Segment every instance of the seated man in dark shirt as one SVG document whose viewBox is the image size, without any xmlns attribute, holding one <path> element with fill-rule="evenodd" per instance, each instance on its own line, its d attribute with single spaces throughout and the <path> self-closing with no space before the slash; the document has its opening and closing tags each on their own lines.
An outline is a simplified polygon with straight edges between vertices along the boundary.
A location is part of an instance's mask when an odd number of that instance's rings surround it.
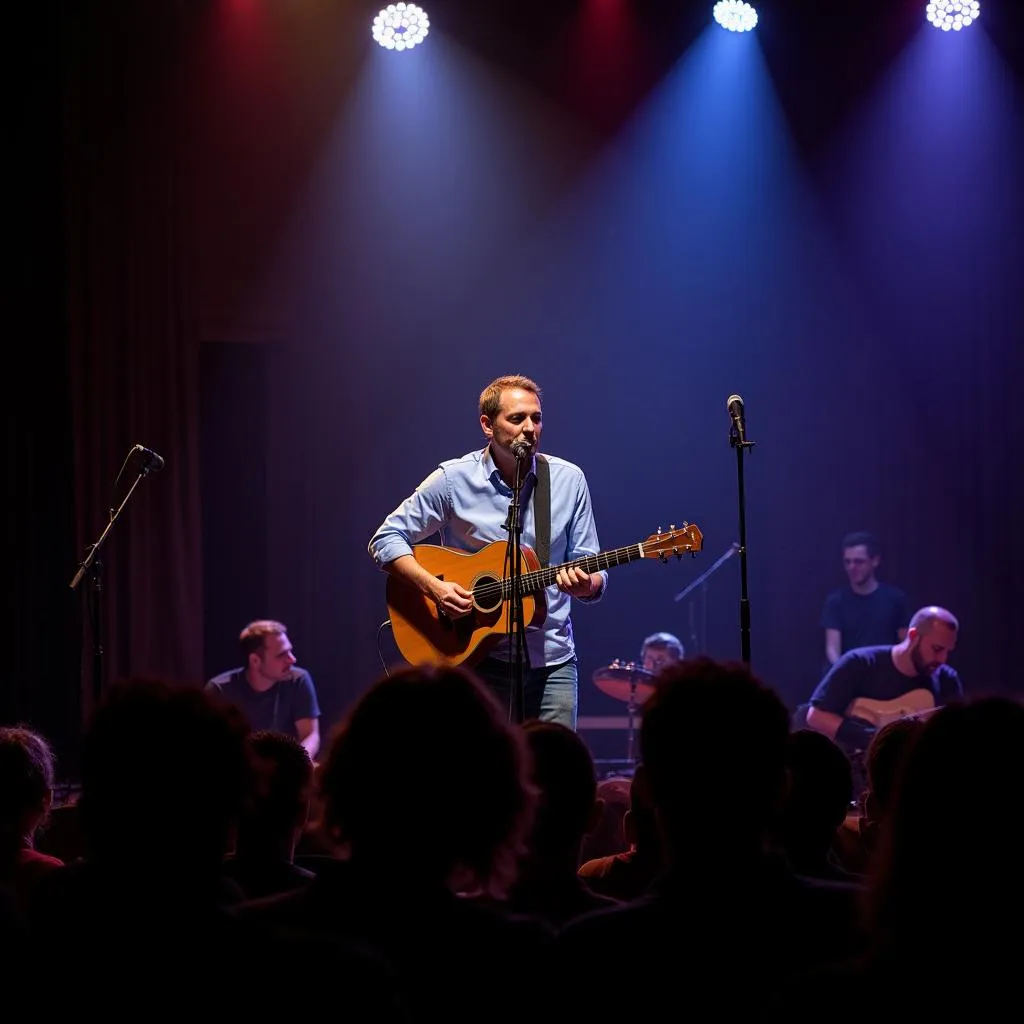
<svg viewBox="0 0 1024 1024">
<path fill-rule="evenodd" d="M 959 674 L 945 663 L 955 646 L 959 627 L 957 619 L 946 609 L 930 606 L 918 610 L 911 619 L 906 637 L 898 644 L 858 648 L 845 653 L 819 683 L 811 698 L 806 720 L 807 726 L 824 734 L 851 753 L 865 751 L 876 730 L 888 722 L 912 713 L 923 712 L 964 696 Z"/>
<path fill-rule="evenodd" d="M 245 665 L 216 676 L 208 682 L 207 689 L 214 690 L 243 711 L 253 731 L 271 730 L 294 736 L 305 748 L 311 759 L 315 759 L 320 745 L 319 721 L 320 714 L 315 687 L 309 672 L 297 666 L 285 624 L 272 620 L 258 620 L 246 626 L 240 634 L 240 646 Z"/>
</svg>

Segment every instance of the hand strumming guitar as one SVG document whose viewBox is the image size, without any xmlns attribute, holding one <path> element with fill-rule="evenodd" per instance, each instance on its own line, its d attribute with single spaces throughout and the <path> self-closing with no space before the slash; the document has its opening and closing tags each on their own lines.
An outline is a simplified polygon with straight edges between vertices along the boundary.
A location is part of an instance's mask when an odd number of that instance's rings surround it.
<svg viewBox="0 0 1024 1024">
<path fill-rule="evenodd" d="M 437 580 L 435 585 L 432 589 L 432 595 L 442 613 L 450 619 L 455 619 L 464 617 L 472 612 L 474 605 L 472 592 L 455 582 Z"/>
</svg>

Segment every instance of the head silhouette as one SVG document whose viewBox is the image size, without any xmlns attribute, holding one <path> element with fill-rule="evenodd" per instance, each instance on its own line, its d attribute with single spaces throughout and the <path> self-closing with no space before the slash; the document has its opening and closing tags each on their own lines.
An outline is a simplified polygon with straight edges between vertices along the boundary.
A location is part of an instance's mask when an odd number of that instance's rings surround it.
<svg viewBox="0 0 1024 1024">
<path fill-rule="evenodd" d="M 594 763 L 589 748 L 574 731 L 558 723 L 532 720 L 525 723 L 523 729 L 531 754 L 533 780 L 539 792 L 537 810 L 530 841 L 530 854 L 572 850 L 577 859 L 584 835 L 596 824 L 599 810 L 596 803 L 597 784 Z"/>
<path fill-rule="evenodd" d="M 849 810 L 853 791 L 852 767 L 845 753 L 829 738 L 813 730 L 803 729 L 791 734 L 789 740 L 789 778 L 782 816 L 782 841 L 797 870 L 809 869 L 824 861 L 840 826 Z"/>
<path fill-rule="evenodd" d="M 31 843 L 35 831 L 45 818 L 51 804 L 54 781 L 54 755 L 47 741 L 39 734 L 25 727 L 0 727 L 0 858 L 9 850 Z"/>
<path fill-rule="evenodd" d="M 785 779 L 790 716 L 780 699 L 741 663 L 718 662 L 704 657 L 678 663 L 664 670 L 645 706 L 640 741 L 642 760 L 652 802 L 673 855 L 726 856 L 759 849 L 778 810 Z"/>
<path fill-rule="evenodd" d="M 529 780 L 529 754 L 522 732 L 507 722 L 497 702 L 472 673 L 459 667 L 411 667 L 379 680 L 363 695 L 334 736 L 320 779 L 326 829 L 347 848 L 352 861 L 368 870 L 398 873 L 407 880 L 418 871 L 420 883 L 465 885 L 500 890 L 511 881 L 534 806 L 535 792 Z"/>
<path fill-rule="evenodd" d="M 1020 822 L 1024 807 L 1024 706 L 1010 699 L 993 697 L 966 704 L 946 706 L 927 719 L 898 770 L 891 811 L 882 840 L 873 900 L 876 930 L 899 950 L 933 951 L 952 941 L 973 958 L 1001 955 L 1008 949 L 1000 920 L 1014 930 L 1024 911 L 1024 878 L 1020 871 Z"/>
<path fill-rule="evenodd" d="M 246 743 L 248 729 L 241 715 L 215 695 L 196 688 L 181 688 L 160 680 L 133 680 L 113 686 L 94 714 L 83 743 L 81 809 L 83 824 L 93 855 L 104 860 L 131 863 L 133 859 L 171 863 L 182 871 L 217 869 L 250 786 L 250 760 Z"/>
</svg>

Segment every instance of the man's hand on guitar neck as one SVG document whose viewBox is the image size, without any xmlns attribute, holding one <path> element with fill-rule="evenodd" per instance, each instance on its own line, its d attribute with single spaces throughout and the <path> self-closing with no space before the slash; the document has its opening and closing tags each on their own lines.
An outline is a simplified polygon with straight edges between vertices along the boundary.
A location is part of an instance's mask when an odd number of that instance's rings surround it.
<svg viewBox="0 0 1024 1024">
<path fill-rule="evenodd" d="M 559 589 L 568 594 L 579 599 L 587 599 L 596 595 L 602 584 L 602 577 L 597 574 L 590 574 L 576 566 L 571 565 L 559 569 L 556 575 L 556 582 Z"/>
</svg>

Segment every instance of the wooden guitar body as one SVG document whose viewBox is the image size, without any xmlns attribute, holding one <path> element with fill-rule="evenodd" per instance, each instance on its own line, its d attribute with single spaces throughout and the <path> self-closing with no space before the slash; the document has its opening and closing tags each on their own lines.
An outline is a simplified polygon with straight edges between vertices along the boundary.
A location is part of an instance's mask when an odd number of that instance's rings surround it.
<svg viewBox="0 0 1024 1024">
<path fill-rule="evenodd" d="M 932 691 L 922 688 L 917 688 L 906 693 L 897 698 L 886 701 L 863 698 L 855 699 L 846 710 L 846 716 L 860 719 L 880 728 L 895 720 L 911 716 L 923 716 L 938 709 Z"/>
<path fill-rule="evenodd" d="M 441 613 L 436 603 L 399 577 L 389 575 L 387 583 L 387 603 L 395 641 L 404 659 L 411 664 L 472 665 L 481 659 L 507 635 L 509 608 L 512 603 L 510 574 L 506 565 L 507 541 L 494 541 L 473 554 L 431 544 L 413 546 L 413 554 L 418 563 L 440 580 L 457 583 L 474 594 L 474 609 L 468 616 L 452 620 Z M 542 567 L 534 550 L 522 545 L 522 573 L 520 579 L 524 621 L 528 627 L 542 623 L 547 613 L 543 590 L 555 584 L 558 571 L 571 565 L 591 574 L 640 559 L 656 559 L 663 562 L 689 554 L 694 555 L 702 549 L 703 535 L 695 524 L 672 527 L 626 547 L 584 556 L 563 565 Z"/>
<path fill-rule="evenodd" d="M 489 593 L 505 576 L 506 541 L 496 541 L 471 554 L 435 545 L 418 545 L 414 551 L 417 561 L 439 579 L 455 582 L 478 595 L 473 612 L 463 618 L 451 619 L 441 613 L 434 602 L 426 599 L 414 588 L 392 575 L 387 578 L 387 599 L 395 640 L 405 660 L 412 664 L 473 664 L 482 659 L 506 634 L 506 601 Z M 543 592 L 523 595 L 523 619 L 529 625 L 542 621 L 547 612 Z M 541 569 L 534 550 L 522 545 L 523 573 Z"/>
</svg>

